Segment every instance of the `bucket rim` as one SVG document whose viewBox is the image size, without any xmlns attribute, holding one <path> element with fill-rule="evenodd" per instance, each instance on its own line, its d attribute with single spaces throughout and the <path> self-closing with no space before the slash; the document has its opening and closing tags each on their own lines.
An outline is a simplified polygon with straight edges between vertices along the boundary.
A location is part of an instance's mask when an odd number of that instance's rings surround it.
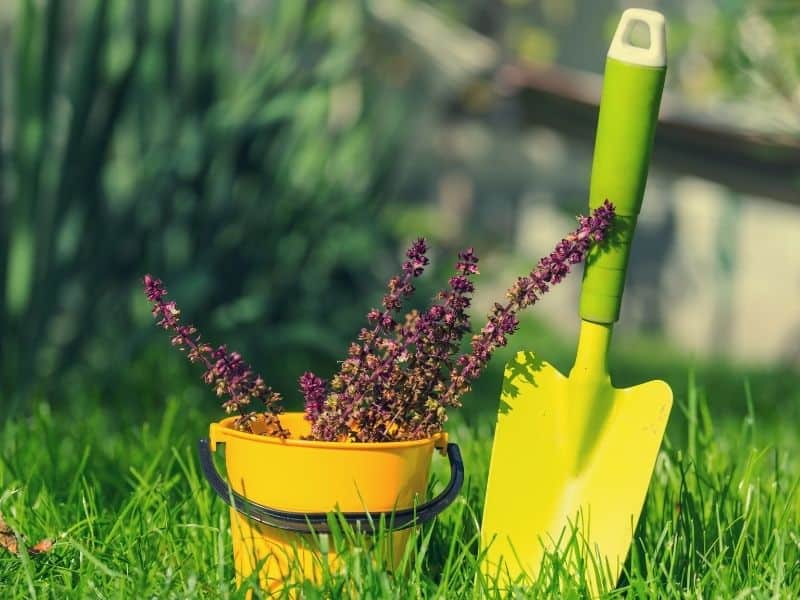
<svg viewBox="0 0 800 600">
<path fill-rule="evenodd" d="M 413 440 L 382 442 L 336 442 L 291 438 L 285 439 L 276 437 L 245 432 L 235 429 L 233 424 L 237 417 L 233 416 L 211 423 L 210 430 L 210 437 L 214 446 L 218 443 L 223 441 L 222 437 L 231 437 L 249 441 L 264 443 L 324 450 L 385 450 L 423 447 L 429 445 L 444 448 L 447 443 L 447 434 L 442 432 L 430 437 L 417 440 Z M 287 412 L 279 414 L 279 418 L 285 416 L 304 416 L 303 412 Z"/>
</svg>

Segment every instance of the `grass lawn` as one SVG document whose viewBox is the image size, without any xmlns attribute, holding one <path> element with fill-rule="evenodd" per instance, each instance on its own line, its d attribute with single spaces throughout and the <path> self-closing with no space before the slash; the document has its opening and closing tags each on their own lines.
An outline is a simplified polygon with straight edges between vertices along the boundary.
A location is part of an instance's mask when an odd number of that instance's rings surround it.
<svg viewBox="0 0 800 600">
<path fill-rule="evenodd" d="M 93 392 L 38 403 L 26 417 L 8 418 L 0 427 L 0 513 L 30 543 L 47 536 L 56 541 L 51 552 L 33 557 L 0 551 L 0 598 L 197 598 L 245 597 L 234 581 L 227 511 L 200 477 L 194 444 L 218 413 L 212 397 L 190 382 L 179 395 L 165 398 L 157 392 L 121 397 Z M 800 409 L 800 376 L 773 371 L 747 373 L 720 365 L 689 365 L 680 359 L 643 362 L 643 341 L 631 345 L 615 359 L 623 367 L 616 379 L 628 383 L 666 373 L 676 391 L 676 403 L 639 527 L 620 585 L 609 597 L 800 598 L 800 439 L 797 416 Z M 582 597 L 581 584 L 565 576 L 558 559 L 537 582 L 524 582 L 511 590 L 499 590 L 496 582 L 476 578 L 477 533 L 491 441 L 491 416 L 496 400 L 503 357 L 499 357 L 460 415 L 451 421 L 451 437 L 461 445 L 469 476 L 463 494 L 447 512 L 413 539 L 419 551 L 408 556 L 409 567 L 403 576 L 392 576 L 372 565 L 369 554 L 355 548 L 345 554 L 345 571 L 329 576 L 321 588 L 306 586 L 306 598 L 355 597 L 371 598 Z M 437 458 L 435 472 L 440 482 L 446 475 L 446 466 Z M 536 457 L 531 457 L 531 472 L 536 472 Z"/>
</svg>

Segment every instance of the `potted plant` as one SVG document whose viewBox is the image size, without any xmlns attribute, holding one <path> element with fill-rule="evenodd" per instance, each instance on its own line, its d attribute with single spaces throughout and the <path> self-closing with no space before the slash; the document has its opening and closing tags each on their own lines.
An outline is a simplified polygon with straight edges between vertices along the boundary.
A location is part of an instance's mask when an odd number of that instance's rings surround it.
<svg viewBox="0 0 800 600">
<path fill-rule="evenodd" d="M 209 439 L 200 440 L 201 467 L 217 495 L 230 506 L 235 568 L 239 582 L 258 569 L 261 586 L 272 591 L 284 584 L 291 564 L 300 565 L 305 577 L 315 578 L 321 554 L 335 564 L 334 552 L 320 547 L 318 534 L 330 532 L 330 513 L 364 531 L 373 532 L 379 523 L 387 523 L 393 533 L 389 536 L 388 567 L 395 568 L 402 555 L 409 529 L 435 517 L 455 499 L 463 482 L 464 471 L 457 445 L 448 442 L 444 427 L 449 410 L 461 406 L 461 398 L 483 370 L 496 348 L 503 346 L 518 327 L 518 312 L 532 304 L 570 272 L 570 266 L 583 261 L 593 244 L 604 240 L 614 216 L 614 207 L 607 202 L 588 217 L 579 217 L 579 227 L 560 241 L 550 255 L 540 260 L 528 276 L 520 277 L 507 292 L 505 304 L 495 303 L 483 328 L 472 336 L 470 352 L 459 354 L 461 340 L 470 330 L 469 309 L 479 260 L 471 248 L 459 253 L 455 275 L 424 312 L 411 311 L 400 320 L 399 312 L 429 260 L 424 239 L 416 240 L 407 251 L 401 274 L 390 279 L 382 308 L 369 310 L 369 326 L 362 329 L 335 374 L 328 381 L 308 371 L 299 378 L 299 387 L 305 399 L 305 412 L 282 412 L 281 397 L 235 352 L 203 341 L 194 326 L 183 323 L 176 302 L 166 299 L 167 292 L 161 281 L 147 274 L 144 278 L 145 292 L 160 326 L 172 333 L 172 344 L 186 352 L 189 360 L 205 367 L 203 378 L 222 399 L 228 417 L 210 425 Z M 423 503 L 434 448 L 449 456 L 452 478 L 439 495 Z M 216 471 L 211 454 L 224 443 L 227 481 Z"/>
</svg>

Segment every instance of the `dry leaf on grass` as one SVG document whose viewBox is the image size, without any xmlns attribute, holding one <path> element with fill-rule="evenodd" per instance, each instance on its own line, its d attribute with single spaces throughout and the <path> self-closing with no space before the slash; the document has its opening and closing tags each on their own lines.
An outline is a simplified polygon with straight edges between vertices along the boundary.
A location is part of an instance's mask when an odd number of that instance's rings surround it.
<svg viewBox="0 0 800 600">
<path fill-rule="evenodd" d="M 53 541 L 46 538 L 41 540 L 36 544 L 28 549 L 29 554 L 33 556 L 34 555 L 42 554 L 47 552 L 51 549 L 53 545 Z"/>
<path fill-rule="evenodd" d="M 0 547 L 4 548 L 14 554 L 18 554 L 18 544 L 16 536 L 11 528 L 6 523 L 0 514 Z"/>
<path fill-rule="evenodd" d="M 4 520 L 0 513 L 0 547 L 14 554 L 18 554 L 19 550 L 17 537 L 15 533 L 11 528 Z M 53 546 L 52 540 L 47 539 L 43 539 L 33 546 L 28 548 L 28 554 L 32 556 L 48 552 Z"/>
</svg>

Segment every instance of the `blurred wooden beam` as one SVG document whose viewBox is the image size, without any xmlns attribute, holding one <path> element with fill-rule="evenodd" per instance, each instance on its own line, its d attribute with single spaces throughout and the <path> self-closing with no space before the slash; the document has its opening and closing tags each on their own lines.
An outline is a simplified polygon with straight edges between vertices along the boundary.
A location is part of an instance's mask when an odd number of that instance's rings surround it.
<svg viewBox="0 0 800 600">
<path fill-rule="evenodd" d="M 741 193 L 767 197 L 800 206 L 800 135 L 758 132 L 741 128 L 719 116 L 692 114 L 674 97 L 665 93 L 657 131 L 653 157 L 654 162 L 675 171 L 690 174 L 719 183 Z M 564 133 L 593 141 L 597 118 L 602 78 L 598 75 L 579 72 L 557 67 L 537 69 L 507 63 L 496 72 L 500 89 L 519 96 L 526 123 L 550 126 Z"/>
</svg>

